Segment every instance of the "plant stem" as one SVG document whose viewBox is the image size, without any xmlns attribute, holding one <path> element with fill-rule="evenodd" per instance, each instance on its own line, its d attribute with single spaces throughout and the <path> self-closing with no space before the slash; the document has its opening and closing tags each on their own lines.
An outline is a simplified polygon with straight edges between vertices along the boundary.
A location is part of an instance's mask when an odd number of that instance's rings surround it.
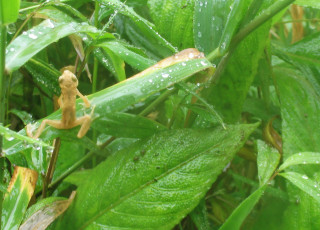
<svg viewBox="0 0 320 230">
<path fill-rule="evenodd" d="M 5 100 L 6 102 L 5 83 L 6 79 L 5 78 L 5 62 L 6 42 L 6 37 L 7 35 L 6 30 L 6 26 L 1 24 L 1 21 L 0 24 L 0 124 L 6 125 L 5 124 Z M 0 172 L 1 170 L 0 177 L 0 183 L 3 183 L 3 176 L 4 176 L 3 172 L 4 162 L 4 158 L 0 158 Z M 2 215 L 2 202 L 3 194 L 0 190 L 0 218 Z M 0 153 L 2 152 L 3 138 L 4 137 L 0 136 Z M 1 219 L 0 221 L 0 229 L 1 227 Z"/>
<path fill-rule="evenodd" d="M 230 46 L 231 47 L 235 47 L 239 43 L 247 36 L 252 32 L 270 19 L 275 15 L 288 6 L 296 0 L 279 0 L 261 13 L 260 15 L 255 18 L 250 22 L 242 29 L 238 32 L 232 40 Z"/>
<path fill-rule="evenodd" d="M 98 61 L 96 57 L 94 57 L 93 75 L 92 84 L 92 93 L 95 93 L 97 89 L 97 85 L 98 69 Z M 94 25 L 98 30 L 99 24 L 99 19 L 98 21 L 99 16 L 99 12 L 100 8 L 99 2 L 96 0 L 95 3 L 94 20 Z M 97 139 L 97 133 L 95 129 L 93 132 L 92 138 L 95 143 Z M 96 158 L 97 157 L 93 156 L 92 161 L 92 166 L 95 167 L 96 165 Z"/>
<path fill-rule="evenodd" d="M 49 189 L 53 187 L 58 184 L 58 183 L 64 179 L 73 172 L 81 166 L 82 164 L 93 156 L 97 150 L 95 149 L 93 150 L 92 150 L 82 158 L 74 164 L 69 168 L 61 175 L 54 181 L 48 186 Z"/>
<path fill-rule="evenodd" d="M 98 68 L 98 62 L 97 58 L 94 58 L 93 76 L 92 87 L 92 93 L 95 93 L 96 91 L 97 82 Z M 98 1 L 96 0 L 95 4 L 94 21 L 94 25 L 97 29 L 98 27 L 99 22 L 98 19 L 100 6 Z"/>
<path fill-rule="evenodd" d="M 73 172 L 77 169 L 85 162 L 93 156 L 98 151 L 102 150 L 107 146 L 113 141 L 116 139 L 113 137 L 111 137 L 105 142 L 103 144 L 92 150 L 82 158 L 74 164 L 61 175 L 54 181 L 50 184 L 49 184 L 48 188 L 51 188 L 55 186 Z"/>
<path fill-rule="evenodd" d="M 147 115 L 159 104 L 169 96 L 177 91 L 175 90 L 177 89 L 173 89 L 171 90 L 167 90 L 165 91 L 156 99 L 141 112 L 138 114 L 141 116 L 145 116 Z"/>
<path fill-rule="evenodd" d="M 239 43 L 252 32 L 270 19 L 279 12 L 289 5 L 295 1 L 293 0 L 279 0 L 268 8 L 263 11 L 260 15 L 255 18 L 250 22 L 234 36 L 232 40 L 228 49 L 228 51 L 220 62 L 214 74 L 210 79 L 209 82 L 212 83 L 216 83 L 219 79 L 227 64 L 229 59 Z M 220 56 L 218 55 L 217 54 L 217 50 L 213 50 L 208 56 L 208 60 L 212 61 L 215 58 Z"/>
<path fill-rule="evenodd" d="M 55 168 L 58 156 L 59 150 L 60 150 L 61 142 L 60 138 L 56 138 L 54 141 L 54 150 L 52 154 L 52 155 L 47 172 L 47 173 L 45 176 L 45 181 L 43 187 L 42 197 L 44 198 L 47 196 L 47 192 L 48 186 L 51 182 L 53 177 L 53 175 Z"/>
</svg>

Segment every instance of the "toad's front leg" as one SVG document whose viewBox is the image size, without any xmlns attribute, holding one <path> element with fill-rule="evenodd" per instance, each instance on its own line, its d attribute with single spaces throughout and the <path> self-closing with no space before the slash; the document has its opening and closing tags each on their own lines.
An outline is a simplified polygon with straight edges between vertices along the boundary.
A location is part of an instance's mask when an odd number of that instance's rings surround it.
<svg viewBox="0 0 320 230">
<path fill-rule="evenodd" d="M 47 119 L 43 120 L 35 135 L 33 136 L 30 125 L 29 123 L 26 127 L 26 132 L 28 136 L 35 139 L 39 138 L 39 137 L 43 131 L 46 125 L 47 124 L 57 129 L 65 129 L 65 125 L 59 120 L 50 120 Z"/>
</svg>

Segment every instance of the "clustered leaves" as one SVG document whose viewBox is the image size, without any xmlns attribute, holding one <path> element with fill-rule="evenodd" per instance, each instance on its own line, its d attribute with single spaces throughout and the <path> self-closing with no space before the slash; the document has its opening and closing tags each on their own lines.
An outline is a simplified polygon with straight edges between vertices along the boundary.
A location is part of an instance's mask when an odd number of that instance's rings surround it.
<svg viewBox="0 0 320 230">
<path fill-rule="evenodd" d="M 320 35 L 319 28 L 320 4 L 316 1 L 299 0 L 292 6 L 293 0 L 210 0 L 121 0 L 10 1 L 0 0 L 0 90 L 1 107 L 0 134 L 4 140 L 0 143 L 1 157 L 0 190 L 3 194 L 1 229 L 189 229 L 217 229 L 226 230 L 247 229 L 320 229 L 320 66 L 319 59 Z M 27 136 L 24 127 L 31 123 L 34 130 L 38 128 L 42 118 L 60 120 L 62 116 L 56 102 L 61 92 L 57 79 L 65 68 L 74 72 L 79 82 L 78 90 L 89 98 L 91 108 L 85 108 L 81 100 L 76 100 L 76 117 L 91 113 L 92 120 L 89 132 L 81 140 L 76 137 L 79 128 L 60 130 L 47 126 L 37 141 Z"/>
</svg>

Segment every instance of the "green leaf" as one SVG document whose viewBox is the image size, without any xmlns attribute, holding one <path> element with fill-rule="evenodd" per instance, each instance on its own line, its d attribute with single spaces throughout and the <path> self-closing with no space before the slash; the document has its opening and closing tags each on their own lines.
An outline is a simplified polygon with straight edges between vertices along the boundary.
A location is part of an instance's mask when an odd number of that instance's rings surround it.
<svg viewBox="0 0 320 230">
<path fill-rule="evenodd" d="M 296 186 L 304 192 L 308 194 L 313 197 L 316 201 L 320 203 L 320 185 L 311 179 L 306 175 L 303 175 L 299 173 L 293 172 L 286 172 L 284 173 L 279 173 L 279 175 L 280 175 L 287 179 Z"/>
<path fill-rule="evenodd" d="M 243 201 L 232 213 L 225 222 L 219 229 L 220 230 L 236 230 L 240 229 L 241 226 L 246 217 L 247 217 L 261 197 L 268 185 L 264 185 L 258 189 Z"/>
<path fill-rule="evenodd" d="M 115 56 L 116 55 L 133 67 L 138 70 L 143 70 L 147 68 L 156 63 L 155 61 L 145 57 L 129 49 L 123 44 L 118 41 L 114 40 L 111 41 L 105 42 L 103 42 L 96 46 L 101 47 L 107 48 L 113 52 Z"/>
<path fill-rule="evenodd" d="M 217 85 L 215 86 L 211 86 L 208 90 L 208 102 L 213 105 L 218 112 L 220 112 L 226 123 L 231 122 L 237 122 L 239 119 L 247 93 L 257 71 L 259 60 L 262 54 L 268 39 L 271 22 L 269 21 L 253 32 L 242 41 L 235 50 L 230 58 L 226 67 Z M 262 9 L 272 4 L 272 0 L 264 1 L 263 0 Z"/>
<path fill-rule="evenodd" d="M 180 50 L 194 46 L 193 37 L 193 18 L 194 4 L 195 0 L 191 0 L 187 1 L 183 0 L 149 0 L 148 4 L 150 11 L 152 17 L 158 32 L 166 38 L 170 42 Z"/>
<path fill-rule="evenodd" d="M 192 210 L 206 193 L 225 166 L 233 157 L 236 152 L 244 143 L 249 135 L 258 125 L 240 125 L 230 126 L 225 130 L 221 128 L 204 130 L 185 129 L 165 131 L 138 142 L 114 154 L 90 172 L 90 179 L 78 187 L 77 198 L 58 225 L 57 229 L 64 229 L 71 225 L 76 229 L 93 228 L 117 228 L 136 229 L 153 228 L 170 229 Z M 144 155 L 140 154 L 143 149 Z"/>
<path fill-rule="evenodd" d="M 199 51 L 203 52 L 207 55 L 212 51 L 219 46 L 220 40 L 227 21 L 230 10 L 233 0 L 216 0 L 212 1 L 200 0 L 195 1 L 194 22 L 193 26 L 194 30 L 194 36 L 195 46 Z"/>
<path fill-rule="evenodd" d="M 258 140 L 257 144 L 258 152 L 257 162 L 258 170 L 258 175 L 260 183 L 260 186 L 266 184 L 276 169 L 280 161 L 280 156 L 279 152 L 275 149 L 267 145 L 265 142 Z"/>
<path fill-rule="evenodd" d="M 320 81 L 319 77 L 320 71 L 320 60 L 319 62 L 320 57 L 319 53 L 320 51 L 318 45 L 320 41 L 320 33 L 318 32 L 306 37 L 300 41 L 289 46 L 285 47 L 274 45 L 273 47 L 273 51 L 277 56 L 301 70 L 310 83 L 311 83 L 316 90 L 316 91 L 320 96 Z"/>
<path fill-rule="evenodd" d="M 231 10 L 228 16 L 228 18 L 222 34 L 219 46 L 220 53 L 224 54 L 229 47 L 229 45 L 233 36 L 237 31 L 241 23 L 241 22 L 246 15 L 249 7 L 252 1 L 253 0 L 234 0 L 232 4 L 230 7 Z"/>
<path fill-rule="evenodd" d="M 122 59 L 117 55 L 109 49 L 105 47 L 102 51 L 98 49 L 95 49 L 94 52 L 95 55 L 101 64 L 110 71 L 114 74 L 118 82 L 122 81 L 126 79 L 125 66 L 123 59 Z"/>
<path fill-rule="evenodd" d="M 38 86 L 48 94 L 52 96 L 53 96 L 53 94 L 57 95 L 61 95 L 61 90 L 58 83 L 58 79 L 61 74 L 59 71 L 45 62 L 39 59 L 35 59 L 31 58 L 24 66 L 32 76 L 34 81 Z"/>
<path fill-rule="evenodd" d="M 309 82 L 300 72 L 285 68 L 277 68 L 275 71 L 280 94 L 281 108 L 281 113 L 283 120 L 282 124 L 283 126 L 282 130 L 283 134 L 283 146 L 284 158 L 286 159 L 290 156 L 298 152 L 320 152 L 320 97 L 314 88 L 314 85 Z"/>
<path fill-rule="evenodd" d="M 274 71 L 276 78 L 277 84 L 280 95 L 282 124 L 283 152 L 284 161 L 294 154 L 301 152 L 320 152 L 320 101 L 319 96 L 312 84 L 300 72 L 287 68 L 278 68 Z M 291 198 L 299 201 L 301 205 L 292 204 L 286 211 L 284 220 L 288 228 L 295 230 L 302 229 L 316 229 L 320 228 L 320 208 L 319 204 L 314 202 L 314 200 L 295 187 L 288 185 L 288 192 Z M 291 171 L 295 170 L 297 172 L 307 176 L 313 181 L 317 176 L 319 171 L 319 166 L 315 165 L 298 165 L 292 167 Z M 294 218 L 299 215 L 302 218 Z"/>
<path fill-rule="evenodd" d="M 301 5 L 307 7 L 312 7 L 320 9 L 320 2 L 317 0 L 295 0 L 295 2 L 294 3 L 298 5 Z"/>
<path fill-rule="evenodd" d="M 28 113 L 24 111 L 15 109 L 12 109 L 8 112 L 13 114 L 20 118 L 24 125 L 28 125 L 26 124 L 33 122 L 34 120 L 31 114 Z"/>
<path fill-rule="evenodd" d="M 152 28 L 152 24 L 148 21 L 139 15 L 131 8 L 127 6 L 118 0 L 99 0 L 100 3 L 107 6 L 107 7 L 111 8 L 116 12 L 125 16 L 131 20 L 126 20 L 122 21 L 124 27 L 130 39 L 139 47 L 145 48 L 147 50 L 151 53 L 155 53 L 159 57 L 163 58 L 168 56 L 177 51 L 175 47 L 173 46 L 167 41 L 156 31 Z"/>
<path fill-rule="evenodd" d="M 196 226 L 198 230 L 206 230 L 210 229 L 210 226 L 208 218 L 208 214 L 207 212 L 205 199 L 202 199 L 195 209 L 190 213 L 190 216 L 192 220 Z"/>
<path fill-rule="evenodd" d="M 102 133 L 113 136 L 118 137 L 139 138 L 143 138 L 148 137 L 152 135 L 157 132 L 162 131 L 168 129 L 161 124 L 143 117 L 137 115 L 125 113 L 115 112 L 117 113 L 105 113 L 103 117 L 98 120 L 93 127 L 94 127 Z"/>
<path fill-rule="evenodd" d="M 4 127 L 1 124 L 0 126 L 0 135 L 4 137 L 8 142 L 14 142 L 17 140 L 22 141 L 24 142 L 24 146 L 21 147 L 26 148 L 28 148 L 32 146 L 34 146 L 34 148 L 38 148 L 43 147 L 47 148 L 52 149 L 52 147 L 46 143 L 38 140 L 36 140 L 27 136 L 22 135 L 16 132 Z M 9 152 L 4 149 L 2 150 L 2 154 L 6 155 L 11 153 Z M 28 145 L 30 146 L 27 146 Z"/>
<path fill-rule="evenodd" d="M 289 156 L 279 168 L 279 171 L 281 171 L 288 167 L 295 165 L 304 164 L 320 164 L 320 153 L 312 152 L 301 152 L 303 153 L 299 153 Z"/>
<path fill-rule="evenodd" d="M 38 25 L 27 31 L 26 31 L 7 46 L 6 67 L 7 71 L 13 71 L 17 69 L 27 62 L 30 58 L 52 43 L 62 38 L 71 34 L 80 32 L 93 33 L 97 32 L 96 28 L 85 24 L 81 24 L 73 22 L 69 23 L 56 23 L 48 19 Z"/>
<path fill-rule="evenodd" d="M 20 0 L 9 0 L 11 1 L 4 0 L 0 0 L 0 25 L 6 25 L 10 23 L 14 23 L 17 20 L 19 12 L 20 6 Z"/>
<path fill-rule="evenodd" d="M 3 202 L 3 207 L 1 219 L 1 230 L 16 230 L 18 229 L 23 218 L 23 216 L 28 206 L 30 200 L 34 192 L 35 186 L 37 180 L 38 174 L 33 170 L 16 166 L 14 173 L 9 185 L 8 189 L 8 193 L 5 194 Z"/>
</svg>

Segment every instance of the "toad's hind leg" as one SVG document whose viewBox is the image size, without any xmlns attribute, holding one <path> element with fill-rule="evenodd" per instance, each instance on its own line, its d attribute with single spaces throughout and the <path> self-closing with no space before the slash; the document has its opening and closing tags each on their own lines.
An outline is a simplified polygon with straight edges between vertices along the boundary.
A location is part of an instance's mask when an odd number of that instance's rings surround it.
<svg viewBox="0 0 320 230">
<path fill-rule="evenodd" d="M 40 136 L 44 129 L 46 125 L 47 124 L 57 129 L 64 129 L 65 127 L 63 123 L 59 120 L 50 120 L 47 119 L 43 120 L 35 135 L 33 137 L 32 131 L 31 133 L 30 127 L 31 126 L 27 125 L 26 130 L 26 132 L 28 136 L 33 138 L 36 139 Z"/>
<path fill-rule="evenodd" d="M 90 127 L 91 120 L 91 116 L 89 115 L 85 115 L 79 118 L 74 122 L 74 126 L 82 125 L 81 126 L 81 127 L 77 135 L 78 138 L 81 138 L 86 134 Z"/>
</svg>

